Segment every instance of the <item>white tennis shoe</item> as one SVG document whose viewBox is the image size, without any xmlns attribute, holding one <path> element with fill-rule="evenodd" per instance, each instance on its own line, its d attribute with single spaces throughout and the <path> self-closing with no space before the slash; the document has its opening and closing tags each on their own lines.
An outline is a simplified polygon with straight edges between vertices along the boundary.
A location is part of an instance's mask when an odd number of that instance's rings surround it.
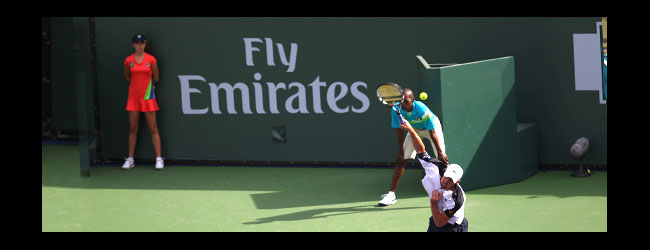
<svg viewBox="0 0 650 250">
<path fill-rule="evenodd" d="M 162 170 L 164 167 L 164 162 L 162 158 L 158 158 L 156 159 L 155 170 Z"/>
<path fill-rule="evenodd" d="M 134 162 L 135 161 L 131 158 L 125 158 L 125 161 L 122 167 L 123 170 L 127 170 L 135 167 Z"/>
<path fill-rule="evenodd" d="M 397 201 L 395 193 L 391 192 L 388 193 L 381 196 L 382 199 L 379 201 L 378 206 L 388 206 L 397 203 Z"/>
</svg>

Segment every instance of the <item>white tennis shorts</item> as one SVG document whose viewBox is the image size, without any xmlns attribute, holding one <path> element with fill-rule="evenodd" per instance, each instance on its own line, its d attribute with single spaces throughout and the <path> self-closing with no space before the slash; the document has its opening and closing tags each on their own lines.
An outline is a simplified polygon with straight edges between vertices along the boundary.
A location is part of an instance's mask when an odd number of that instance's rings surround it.
<svg viewBox="0 0 650 250">
<path fill-rule="evenodd" d="M 406 135 L 403 146 L 404 154 L 404 159 L 414 159 L 417 153 L 414 148 L 410 136 L 409 131 Z M 435 127 L 434 131 L 438 139 L 442 152 L 446 154 L 444 139 L 444 136 L 442 131 L 442 127 L 439 120 L 437 116 L 434 115 L 434 123 Z M 432 154 L 436 159 L 438 156 L 438 151 L 436 146 L 428 131 L 429 130 L 414 129 L 422 140 L 425 141 L 424 139 L 427 138 L 433 150 Z"/>
</svg>

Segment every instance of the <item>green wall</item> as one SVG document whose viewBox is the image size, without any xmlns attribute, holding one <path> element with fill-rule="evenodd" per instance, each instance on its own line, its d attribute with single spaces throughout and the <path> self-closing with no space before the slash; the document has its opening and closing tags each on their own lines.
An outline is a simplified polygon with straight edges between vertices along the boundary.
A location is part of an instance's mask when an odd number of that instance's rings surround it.
<svg viewBox="0 0 650 250">
<path fill-rule="evenodd" d="M 128 124 L 125 108 L 128 85 L 122 74 L 123 59 L 133 52 L 129 39 L 135 32 L 144 32 L 152 43 L 154 56 L 158 59 L 161 74 L 156 94 L 159 105 L 158 120 L 163 146 L 163 156 L 170 159 L 361 162 L 393 162 L 397 151 L 395 132 L 391 127 L 388 110 L 375 100 L 373 89 L 382 82 L 391 81 L 416 90 L 418 79 L 416 55 L 421 55 L 431 63 L 462 63 L 511 56 L 515 58 L 515 87 L 516 119 L 517 123 L 535 123 L 539 164 L 576 164 L 567 151 L 574 140 L 584 135 L 590 139 L 590 152 L 584 160 L 585 164 L 607 164 L 606 104 L 598 104 L 598 92 L 575 92 L 574 87 L 572 33 L 595 33 L 595 23 L 601 18 L 96 18 L 97 67 L 102 151 L 105 158 L 119 159 L 126 156 Z M 240 90 L 233 91 L 234 114 L 229 114 L 226 91 L 218 90 L 218 104 L 221 114 L 215 114 L 213 88 L 225 83 L 235 86 L 247 86 L 251 113 L 246 115 Z M 153 158 L 153 148 L 142 116 L 136 158 Z M 187 81 L 186 92 L 192 110 L 208 111 L 204 114 L 184 114 L 182 79 L 206 79 Z M 269 100 L 270 89 L 268 82 L 275 86 L 282 82 L 289 88 L 276 90 L 278 114 L 273 113 Z M 294 70 L 283 64 L 278 44 L 284 48 L 288 62 L 292 44 L 297 45 Z M 272 126 L 286 126 L 286 143 L 273 143 L 271 135 Z M 260 39 L 250 44 L 260 50 L 251 52 L 253 65 L 247 65 L 245 38 Z M 258 112 L 256 85 L 264 99 L 260 107 L 265 113 Z M 267 45 L 272 45 L 274 67 L 267 60 Z M 342 94 L 335 102 L 327 103 L 328 90 L 332 98 Z M 456 146 L 447 141 L 447 148 Z M 441 94 L 429 93 L 432 98 Z M 347 93 L 341 94 L 343 85 Z M 271 44 L 265 38 L 273 39 Z"/>
<path fill-rule="evenodd" d="M 520 181 L 536 173 L 537 167 L 537 152 L 534 147 L 537 143 L 535 124 L 518 124 L 516 118 L 515 60 L 512 56 L 460 64 L 432 66 L 422 57 L 418 55 L 418 91 L 436 93 L 435 97 L 424 101 L 437 115 L 445 132 L 446 154 L 453 162 L 462 166 L 465 171 L 463 178 L 463 187 L 468 190 Z"/>
</svg>

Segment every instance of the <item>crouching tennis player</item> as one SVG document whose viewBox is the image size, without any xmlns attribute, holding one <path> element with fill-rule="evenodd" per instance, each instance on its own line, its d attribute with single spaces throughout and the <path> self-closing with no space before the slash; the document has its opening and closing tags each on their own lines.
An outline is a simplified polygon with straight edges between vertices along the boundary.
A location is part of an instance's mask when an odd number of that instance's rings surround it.
<svg viewBox="0 0 650 250">
<path fill-rule="evenodd" d="M 400 124 L 401 128 L 405 129 L 409 132 L 413 146 L 417 153 L 417 157 L 425 171 L 426 175 L 421 181 L 430 198 L 430 203 L 432 215 L 429 219 L 429 226 L 427 232 L 468 232 L 468 221 L 464 216 L 465 194 L 459 183 L 464 171 L 458 164 L 451 164 L 447 166 L 439 160 L 429 156 L 421 139 L 411 126 L 408 121 L 404 121 L 404 124 Z"/>
</svg>

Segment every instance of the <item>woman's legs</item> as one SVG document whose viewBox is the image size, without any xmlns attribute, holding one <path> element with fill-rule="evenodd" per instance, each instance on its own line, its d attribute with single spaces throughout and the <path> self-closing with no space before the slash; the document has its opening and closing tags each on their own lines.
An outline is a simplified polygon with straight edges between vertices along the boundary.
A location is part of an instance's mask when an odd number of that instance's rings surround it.
<svg viewBox="0 0 650 250">
<path fill-rule="evenodd" d="M 161 157 L 161 144 L 156 119 L 156 113 L 155 111 L 153 112 L 144 112 L 145 117 L 148 125 L 149 131 L 151 135 L 155 151 L 157 157 Z"/>
<path fill-rule="evenodd" d="M 136 111 L 128 111 L 129 127 L 129 138 L 128 143 L 129 141 L 128 156 L 129 158 L 133 158 L 134 154 L 137 137 L 138 128 L 139 122 L 139 116 L 140 112 Z"/>
</svg>

